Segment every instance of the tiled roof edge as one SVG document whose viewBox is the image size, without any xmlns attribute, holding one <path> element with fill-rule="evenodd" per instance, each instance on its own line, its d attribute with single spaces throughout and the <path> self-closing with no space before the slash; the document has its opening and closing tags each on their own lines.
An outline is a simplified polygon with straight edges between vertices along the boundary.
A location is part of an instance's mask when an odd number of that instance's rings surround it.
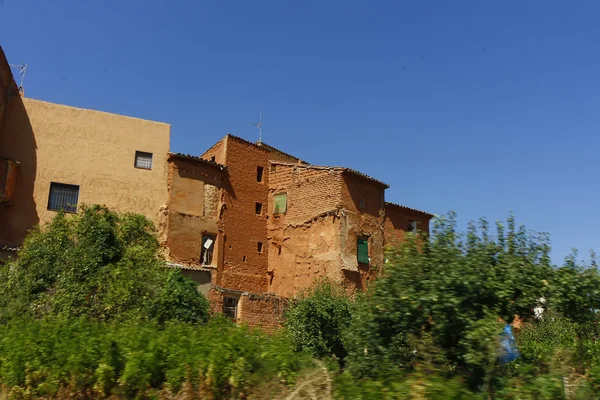
<svg viewBox="0 0 600 400">
<path fill-rule="evenodd" d="M 418 209 L 402 205 L 395 203 L 389 202 L 385 202 L 385 205 L 388 206 L 393 206 L 404 209 L 424 214 L 430 217 L 434 217 L 435 215 Z"/>
<path fill-rule="evenodd" d="M 227 168 L 225 165 L 220 164 L 213 161 L 207 160 L 198 156 L 189 155 L 189 154 L 178 153 L 168 152 L 169 158 L 174 157 L 181 158 L 189 160 L 198 162 L 215 167 L 219 168 L 219 169 L 223 170 Z"/>
</svg>

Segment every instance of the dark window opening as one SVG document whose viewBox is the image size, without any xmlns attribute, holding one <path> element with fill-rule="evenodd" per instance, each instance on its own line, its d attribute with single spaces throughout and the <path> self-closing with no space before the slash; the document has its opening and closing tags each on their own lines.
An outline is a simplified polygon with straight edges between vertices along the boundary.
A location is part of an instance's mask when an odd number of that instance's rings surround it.
<svg viewBox="0 0 600 400">
<path fill-rule="evenodd" d="M 287 193 L 282 193 L 274 195 L 274 207 L 273 214 L 285 214 L 287 210 Z"/>
<path fill-rule="evenodd" d="M 408 232 L 417 233 L 418 227 L 418 222 L 413 220 L 410 220 L 408 226 Z"/>
<path fill-rule="evenodd" d="M 215 156 L 213 156 L 215 155 L 211 156 L 211 161 L 214 162 L 215 162 Z"/>
<path fill-rule="evenodd" d="M 270 167 L 270 171 L 271 173 L 275 173 L 277 168 L 276 169 L 276 165 L 271 165 Z"/>
<path fill-rule="evenodd" d="M 48 205 L 47 209 L 53 211 L 63 211 L 69 213 L 76 213 L 78 204 L 79 186 L 52 182 L 51 181 Z"/>
<path fill-rule="evenodd" d="M 262 253 L 263 248 L 263 244 L 262 242 L 258 242 L 257 247 L 259 255 L 261 253 Z"/>
<path fill-rule="evenodd" d="M 148 170 L 152 169 L 152 162 L 153 154 L 148 152 L 136 151 L 135 154 L 135 162 L 134 166 L 137 168 L 144 169 L 148 169 Z"/>
<path fill-rule="evenodd" d="M 246 256 L 243 256 L 243 262 L 246 262 Z"/>
<path fill-rule="evenodd" d="M 202 265 L 213 265 L 213 253 L 215 241 L 215 236 L 209 235 L 202 235 L 201 262 Z"/>
<path fill-rule="evenodd" d="M 256 215 L 262 215 L 262 204 L 257 202 L 255 204 L 255 209 Z"/>
<path fill-rule="evenodd" d="M 363 210 L 365 209 L 365 200 L 364 198 L 360 198 L 359 201 L 359 208 Z"/>
<path fill-rule="evenodd" d="M 369 256 L 368 239 L 366 238 L 359 238 L 361 237 L 357 238 L 357 258 L 359 263 L 365 264 L 369 264 Z"/>
<path fill-rule="evenodd" d="M 263 176 L 264 168 L 260 166 L 258 166 L 257 169 L 257 182 L 262 182 L 263 180 Z"/>
<path fill-rule="evenodd" d="M 237 312 L 239 300 L 239 299 L 240 298 L 227 296 L 223 298 L 223 314 L 234 321 L 236 321 L 237 317 Z"/>
<path fill-rule="evenodd" d="M 282 247 L 280 246 L 278 246 L 278 255 L 281 255 L 282 249 Z"/>
</svg>

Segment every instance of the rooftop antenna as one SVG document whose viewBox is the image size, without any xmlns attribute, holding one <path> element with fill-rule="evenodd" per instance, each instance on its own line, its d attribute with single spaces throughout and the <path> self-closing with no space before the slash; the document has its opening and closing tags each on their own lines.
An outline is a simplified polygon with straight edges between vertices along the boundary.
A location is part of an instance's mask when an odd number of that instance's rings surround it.
<svg viewBox="0 0 600 400">
<path fill-rule="evenodd" d="M 259 128 L 259 142 L 262 142 L 262 113 L 261 111 L 259 119 L 259 123 L 253 125 Z"/>
<path fill-rule="evenodd" d="M 18 70 L 20 75 L 21 75 L 21 80 L 20 84 L 19 89 L 22 89 L 26 72 L 27 72 L 28 64 L 26 63 L 24 64 L 17 64 L 19 65 L 13 64 L 9 64 L 9 66 Z"/>
</svg>

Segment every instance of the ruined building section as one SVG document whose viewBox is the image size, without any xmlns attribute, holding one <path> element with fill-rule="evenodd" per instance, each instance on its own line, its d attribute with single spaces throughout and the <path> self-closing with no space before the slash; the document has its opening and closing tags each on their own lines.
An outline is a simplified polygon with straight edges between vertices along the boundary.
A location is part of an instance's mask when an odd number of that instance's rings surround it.
<svg viewBox="0 0 600 400">
<path fill-rule="evenodd" d="M 394 203 L 385 202 L 385 240 L 387 245 L 392 247 L 396 246 L 403 241 L 406 232 L 410 232 L 417 233 L 421 232 L 427 234 L 429 233 L 429 223 L 433 215 L 429 213 Z"/>
<path fill-rule="evenodd" d="M 168 265 L 182 269 L 183 274 L 192 278 L 198 286 L 198 290 L 204 294 L 208 295 L 223 254 L 223 233 L 220 227 L 220 212 L 223 193 L 223 185 L 226 178 L 226 171 L 224 166 L 214 162 L 187 155 L 170 153 L 168 160 L 169 171 L 168 180 L 169 199 L 167 204 L 166 243 Z"/>
<path fill-rule="evenodd" d="M 383 257 L 385 242 L 384 233 L 385 211 L 385 201 L 384 192 L 388 185 L 371 177 L 350 169 L 345 169 L 343 174 L 342 201 L 344 212 L 340 219 L 341 227 L 341 235 L 343 282 L 350 290 L 364 290 L 369 282 L 373 279 L 379 267 L 383 265 Z"/>
<path fill-rule="evenodd" d="M 363 174 L 346 168 L 293 164 L 271 161 L 269 188 L 269 291 L 281 296 L 290 297 L 309 287 L 318 279 L 324 277 L 343 284 L 351 290 L 363 289 L 376 270 L 383 262 L 384 234 L 384 193 L 387 185 Z"/>
<path fill-rule="evenodd" d="M 269 291 L 279 296 L 290 297 L 307 288 L 320 277 L 326 277 L 340 283 L 342 259 L 341 252 L 340 222 L 342 203 L 342 189 L 343 177 L 341 171 L 330 168 L 290 164 L 272 161 L 270 165 L 268 230 L 269 234 Z"/>
</svg>

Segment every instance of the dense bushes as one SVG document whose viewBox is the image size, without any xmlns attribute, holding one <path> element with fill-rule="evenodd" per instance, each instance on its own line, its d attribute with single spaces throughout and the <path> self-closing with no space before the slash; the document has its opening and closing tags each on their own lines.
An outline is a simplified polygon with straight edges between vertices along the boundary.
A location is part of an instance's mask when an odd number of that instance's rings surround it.
<svg viewBox="0 0 600 400">
<path fill-rule="evenodd" d="M 259 331 L 235 326 L 229 322 L 216 318 L 203 327 L 173 322 L 162 326 L 155 323 L 101 323 L 81 318 L 75 319 L 46 318 L 41 320 L 14 320 L 0 327 L 0 382 L 11 388 L 12 395 L 50 396 L 67 397 L 74 395 L 80 397 L 102 397 L 112 394 L 120 395 L 128 398 L 153 396 L 164 390 L 173 393 L 185 391 L 218 398 L 242 397 L 264 381 L 293 382 L 300 368 L 310 364 L 309 357 L 293 351 L 293 346 L 285 336 L 279 335 L 269 337 Z"/>
<path fill-rule="evenodd" d="M 6 285 L 0 295 L 0 321 L 6 321 L 16 316 L 29 315 L 35 317 L 54 315 L 79 317 L 84 316 L 103 321 L 118 320 L 156 320 L 163 322 L 171 319 L 188 322 L 204 322 L 208 316 L 208 302 L 196 289 L 192 281 L 184 277 L 177 271 L 167 269 L 158 256 L 159 246 L 152 223 L 142 216 L 134 214 L 119 215 L 101 206 L 82 207 L 78 215 L 68 216 L 59 213 L 51 223 L 30 233 L 25 242 L 17 260 L 0 267 L 0 277 Z"/>
</svg>

